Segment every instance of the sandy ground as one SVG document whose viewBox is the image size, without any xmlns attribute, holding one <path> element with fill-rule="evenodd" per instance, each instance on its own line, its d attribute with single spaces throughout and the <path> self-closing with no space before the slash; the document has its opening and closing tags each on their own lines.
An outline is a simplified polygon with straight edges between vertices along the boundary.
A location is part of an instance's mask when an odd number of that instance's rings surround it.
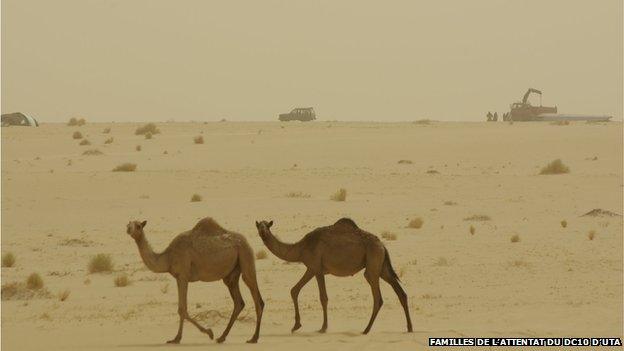
<svg viewBox="0 0 624 351">
<path fill-rule="evenodd" d="M 133 134 L 138 124 L 88 124 L 79 128 L 50 123 L 39 128 L 2 128 L 2 253 L 13 252 L 17 258 L 14 268 L 2 268 L 2 283 L 21 282 L 32 272 L 40 273 L 53 298 L 2 301 L 2 348 L 6 350 L 119 350 L 235 348 L 286 350 L 424 350 L 429 336 L 520 336 L 543 337 L 586 336 L 622 336 L 622 217 L 580 217 L 596 207 L 622 214 L 622 123 L 563 125 L 532 123 L 435 123 L 428 125 L 409 123 L 213 123 L 160 123 L 162 133 L 149 140 Z M 415 333 L 405 333 L 405 320 L 397 299 L 389 285 L 381 285 L 385 303 L 370 334 L 361 336 L 372 309 L 370 290 L 361 273 L 349 278 L 328 277 L 329 333 L 317 334 L 322 318 L 315 280 L 310 282 L 300 294 L 303 329 L 291 335 L 294 314 L 289 291 L 305 270 L 301 264 L 286 264 L 271 254 L 257 262 L 257 274 L 266 306 L 259 345 L 244 345 L 254 330 L 253 302 L 246 287 L 241 287 L 247 306 L 224 344 L 219 346 L 187 322 L 181 346 L 163 344 L 177 332 L 177 294 L 173 277 L 147 271 L 124 227 L 131 219 L 148 219 L 146 234 L 156 251 L 163 249 L 176 234 L 190 228 L 204 216 L 212 216 L 225 227 L 245 234 L 255 250 L 265 249 L 255 229 L 254 220 L 274 219 L 273 231 L 285 241 L 295 241 L 317 226 L 327 225 L 346 215 L 354 219 L 361 227 L 379 235 L 386 230 L 397 235 L 397 240 L 384 241 L 409 297 Z M 189 311 L 219 335 L 233 306 L 222 282 L 190 284 Z M 107 274 L 88 274 L 87 261 L 99 252 L 112 255 L 115 271 Z M 542 166 L 560 157 L 572 172 L 564 175 L 537 175 Z M 111 169 L 124 161 L 139 164 L 136 173 L 116 173 Z M 330 195 L 343 186 L 349 192 L 346 202 L 329 201 Z M 112 279 L 124 272 L 131 278 L 131 286 L 115 287 Z M 79 129 L 93 145 L 80 147 L 71 135 Z M 409 220 L 420 216 L 425 221 L 421 229 L 406 228 Z M 83 156 L 82 152 L 95 147 L 104 153 L 100 156 Z M 471 215 L 488 215 L 489 221 L 468 221 Z M 63 302 L 56 295 L 67 288 L 72 294 Z M 203 202 L 189 202 L 193 193 L 203 195 Z M 205 144 L 193 144 L 193 137 L 203 134 Z M 310 197 L 287 197 L 290 192 L 302 192 Z M 520 242 L 511 243 L 512 235 L 519 235 Z M 107 137 L 114 137 L 113 144 L 103 144 Z M 110 126 L 110 136 L 101 132 Z"/>
</svg>

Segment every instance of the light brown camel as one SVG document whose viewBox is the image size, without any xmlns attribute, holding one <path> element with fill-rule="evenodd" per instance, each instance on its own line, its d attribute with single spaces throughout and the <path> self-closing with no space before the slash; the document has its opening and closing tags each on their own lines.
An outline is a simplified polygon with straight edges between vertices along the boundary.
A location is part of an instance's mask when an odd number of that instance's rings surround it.
<svg viewBox="0 0 624 351">
<path fill-rule="evenodd" d="M 397 295 L 405 313 L 408 332 L 412 332 L 412 325 L 408 308 L 407 296 L 399 283 L 399 279 L 392 266 L 388 252 L 378 237 L 359 228 L 352 219 L 342 218 L 332 225 L 315 229 L 298 242 L 291 244 L 282 242 L 273 235 L 270 229 L 274 221 L 256 222 L 257 229 L 264 243 L 270 251 L 278 257 L 289 262 L 301 262 L 308 268 L 303 276 L 291 290 L 295 313 L 295 323 L 292 329 L 292 333 L 301 327 L 298 303 L 298 295 L 303 286 L 315 276 L 318 284 L 323 312 L 323 324 L 319 332 L 325 332 L 327 328 L 327 306 L 328 300 L 325 283 L 324 274 L 330 274 L 342 277 L 354 275 L 365 267 L 364 275 L 372 290 L 373 300 L 373 311 L 369 322 L 363 333 L 367 334 L 370 330 L 379 310 L 383 303 L 379 283 L 379 277 L 391 285 Z"/>
<path fill-rule="evenodd" d="M 213 338 L 213 331 L 209 328 L 204 328 L 188 315 L 187 308 L 187 290 L 189 282 L 201 281 L 210 282 L 218 280 L 222 280 L 228 288 L 234 303 L 234 308 L 228 324 L 223 333 L 217 340 L 220 344 L 225 340 L 234 322 L 244 307 L 244 303 L 239 288 L 239 278 L 242 274 L 243 280 L 250 290 L 254 301 L 257 319 L 254 335 L 247 343 L 256 343 L 259 337 L 260 326 L 264 305 L 257 283 L 253 251 L 243 235 L 223 229 L 216 221 L 208 217 L 199 221 L 192 230 L 184 232 L 175 237 L 166 249 L 161 253 L 155 253 L 150 246 L 145 237 L 144 228 L 147 222 L 132 221 L 127 226 L 127 233 L 136 241 L 141 257 L 148 269 L 156 273 L 170 273 L 177 281 L 178 299 L 179 328 L 176 336 L 167 342 L 177 344 L 181 341 L 184 320 L 188 320 L 201 331 Z"/>
</svg>

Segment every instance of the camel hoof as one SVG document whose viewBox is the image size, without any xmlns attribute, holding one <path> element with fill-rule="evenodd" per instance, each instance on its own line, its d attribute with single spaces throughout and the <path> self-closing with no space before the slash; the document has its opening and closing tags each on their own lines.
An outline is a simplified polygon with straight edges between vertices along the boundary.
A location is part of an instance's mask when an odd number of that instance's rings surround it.
<svg viewBox="0 0 624 351">
<path fill-rule="evenodd" d="M 318 330 L 318 333 L 326 333 L 326 328 L 320 328 L 322 329 Z"/>
<path fill-rule="evenodd" d="M 291 333 L 293 333 L 297 330 L 301 328 L 302 325 L 300 323 L 296 323 L 291 330 Z"/>
<path fill-rule="evenodd" d="M 207 335 L 208 333 L 209 338 L 212 340 L 214 339 L 214 335 L 212 330 L 210 329 L 212 328 L 208 328 L 204 331 Z"/>
<path fill-rule="evenodd" d="M 257 338 L 253 338 L 249 340 L 245 343 L 253 343 L 253 344 L 257 343 L 258 339 Z"/>
<path fill-rule="evenodd" d="M 180 339 L 175 339 L 175 338 L 166 342 L 169 344 L 178 344 L 180 343 Z"/>
<path fill-rule="evenodd" d="M 217 339 L 217 343 L 223 343 L 226 339 L 226 337 L 222 336 Z"/>
</svg>

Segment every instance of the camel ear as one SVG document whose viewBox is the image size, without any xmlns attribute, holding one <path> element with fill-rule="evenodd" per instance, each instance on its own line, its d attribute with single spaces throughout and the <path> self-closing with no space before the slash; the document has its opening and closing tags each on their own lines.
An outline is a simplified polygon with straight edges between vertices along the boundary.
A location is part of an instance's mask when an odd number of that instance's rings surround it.
<svg viewBox="0 0 624 351">
<path fill-rule="evenodd" d="M 142 222 L 141 223 L 141 228 L 144 228 L 146 226 L 147 222 L 146 220 Z"/>
<path fill-rule="evenodd" d="M 256 221 L 255 222 L 256 227 L 259 227 L 259 223 L 260 222 Z"/>
<path fill-rule="evenodd" d="M 268 228 L 269 228 L 273 225 L 273 221 L 270 221 L 268 224 Z"/>
</svg>

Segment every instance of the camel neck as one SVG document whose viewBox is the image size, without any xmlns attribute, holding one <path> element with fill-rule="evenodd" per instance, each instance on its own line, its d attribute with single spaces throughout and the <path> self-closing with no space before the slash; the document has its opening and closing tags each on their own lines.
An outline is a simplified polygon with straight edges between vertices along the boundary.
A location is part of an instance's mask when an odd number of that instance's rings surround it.
<svg viewBox="0 0 624 351">
<path fill-rule="evenodd" d="M 268 232 L 264 238 L 263 236 L 263 240 L 268 249 L 274 254 L 281 259 L 290 262 L 300 262 L 300 247 L 299 243 L 289 244 L 291 243 L 285 243 L 281 241 L 270 232 Z"/>
<path fill-rule="evenodd" d="M 139 250 L 140 255 L 143 261 L 149 270 L 156 273 L 161 273 L 168 272 L 169 266 L 166 253 L 155 253 L 148 242 L 144 234 L 142 236 L 135 240 Z"/>
</svg>

